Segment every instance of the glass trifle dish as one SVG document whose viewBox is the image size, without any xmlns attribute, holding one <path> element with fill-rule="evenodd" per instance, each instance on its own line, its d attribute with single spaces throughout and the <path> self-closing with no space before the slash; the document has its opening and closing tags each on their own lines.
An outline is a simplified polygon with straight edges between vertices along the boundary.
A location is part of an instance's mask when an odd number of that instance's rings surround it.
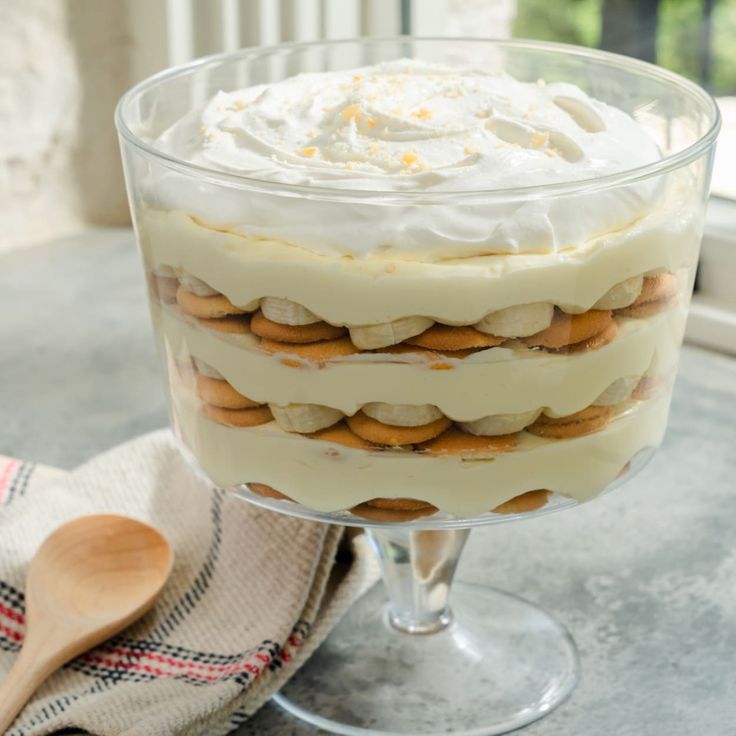
<svg viewBox="0 0 736 736">
<path fill-rule="evenodd" d="M 453 574 L 470 526 L 523 518 L 585 502 L 633 475 L 661 444 L 698 255 L 718 114 L 713 100 L 694 84 L 654 66 L 601 52 L 533 42 L 403 38 L 265 47 L 206 59 L 149 78 L 122 98 L 117 115 L 131 204 L 148 282 L 152 317 L 166 373 L 172 423 L 186 455 L 217 485 L 282 513 L 365 528 L 382 564 L 385 587 L 363 597 L 277 700 L 300 717 L 337 733 L 501 733 L 539 718 L 567 696 L 577 680 L 577 656 L 569 635 L 551 616 L 519 598 L 483 587 L 457 586 L 447 605 Z"/>
</svg>

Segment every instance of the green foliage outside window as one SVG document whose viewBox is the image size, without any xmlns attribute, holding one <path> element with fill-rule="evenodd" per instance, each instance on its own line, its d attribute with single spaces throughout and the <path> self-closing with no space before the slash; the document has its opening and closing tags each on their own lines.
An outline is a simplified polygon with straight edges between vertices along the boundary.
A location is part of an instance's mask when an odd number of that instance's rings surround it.
<svg viewBox="0 0 736 736">
<path fill-rule="evenodd" d="M 703 67 L 708 65 L 704 60 L 701 46 L 704 0 L 660 0 L 657 33 L 657 63 L 707 85 L 715 95 L 736 94 L 736 0 L 715 0 L 712 13 L 709 70 Z M 600 43 L 603 0 L 563 0 L 557 3 L 546 0 L 518 0 L 518 7 L 513 29 L 513 36 L 557 41 L 596 47 Z"/>
</svg>

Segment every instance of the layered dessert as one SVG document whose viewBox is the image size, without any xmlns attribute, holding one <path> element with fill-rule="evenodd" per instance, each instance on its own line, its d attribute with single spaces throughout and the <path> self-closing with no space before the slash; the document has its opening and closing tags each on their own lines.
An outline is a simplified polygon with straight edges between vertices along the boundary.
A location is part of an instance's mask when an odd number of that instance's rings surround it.
<svg viewBox="0 0 736 736">
<path fill-rule="evenodd" d="M 175 123 L 155 143 L 164 155 L 197 167 L 200 177 L 174 167 L 152 174 L 137 213 L 137 226 L 151 289 L 153 318 L 167 357 L 175 428 L 208 475 L 217 483 L 327 512 L 346 511 L 368 519 L 401 521 L 434 514 L 471 517 L 486 513 L 524 513 L 543 508 L 555 494 L 580 501 L 594 497 L 628 470 L 631 461 L 661 442 L 702 228 L 702 207 L 684 170 L 653 179 L 624 175 L 661 158 L 658 147 L 642 126 L 625 112 L 588 96 L 573 84 L 533 82 L 406 59 L 348 71 L 305 73 L 269 84 L 219 94 Z"/>
</svg>

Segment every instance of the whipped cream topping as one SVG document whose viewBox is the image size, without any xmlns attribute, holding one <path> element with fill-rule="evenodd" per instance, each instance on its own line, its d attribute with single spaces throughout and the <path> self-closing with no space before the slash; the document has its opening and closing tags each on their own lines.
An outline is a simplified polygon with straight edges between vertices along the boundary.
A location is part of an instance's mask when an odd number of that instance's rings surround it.
<svg viewBox="0 0 736 736">
<path fill-rule="evenodd" d="M 642 166 L 661 157 L 656 143 L 632 117 L 566 83 L 524 83 L 510 77 L 404 59 L 354 70 L 303 74 L 270 84 L 217 94 L 203 109 L 194 110 L 162 134 L 155 143 L 160 150 L 194 164 L 263 181 L 343 190 L 336 196 L 320 191 L 307 198 L 258 190 L 257 183 L 229 187 L 165 170 L 154 181 L 149 198 L 154 206 L 186 210 L 207 224 L 245 234 L 279 239 L 324 255 L 390 256 L 431 261 L 491 253 L 550 252 L 564 250 L 630 224 L 652 210 L 661 195 L 664 182 L 651 180 L 574 196 L 530 198 L 498 196 L 478 201 L 449 196 L 464 191 L 494 191 L 588 180 Z M 340 199 L 339 194 L 381 192 L 387 197 Z M 421 195 L 449 194 L 446 202 L 421 201 Z M 416 202 L 389 196 L 417 192 Z"/>
</svg>

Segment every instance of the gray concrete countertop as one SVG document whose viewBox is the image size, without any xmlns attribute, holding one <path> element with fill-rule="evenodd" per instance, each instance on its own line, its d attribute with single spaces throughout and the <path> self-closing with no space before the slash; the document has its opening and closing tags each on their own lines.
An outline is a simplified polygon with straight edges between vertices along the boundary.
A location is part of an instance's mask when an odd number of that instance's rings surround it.
<svg viewBox="0 0 736 736">
<path fill-rule="evenodd" d="M 582 680 L 570 700 L 549 716 L 521 732 L 533 736 L 731 734 L 736 732 L 736 375 L 736 360 L 686 347 L 676 387 L 669 431 L 662 451 L 638 477 L 614 493 L 575 510 L 518 524 L 502 525 L 473 531 L 458 577 L 514 591 L 555 613 L 571 630 L 581 651 Z M 118 442 L 167 422 L 145 302 L 143 280 L 130 230 L 92 230 L 83 235 L 0 257 L 0 418 L 0 452 L 69 468 Z M 318 733 L 269 705 L 238 731 L 241 736 L 298 736 Z"/>
</svg>

